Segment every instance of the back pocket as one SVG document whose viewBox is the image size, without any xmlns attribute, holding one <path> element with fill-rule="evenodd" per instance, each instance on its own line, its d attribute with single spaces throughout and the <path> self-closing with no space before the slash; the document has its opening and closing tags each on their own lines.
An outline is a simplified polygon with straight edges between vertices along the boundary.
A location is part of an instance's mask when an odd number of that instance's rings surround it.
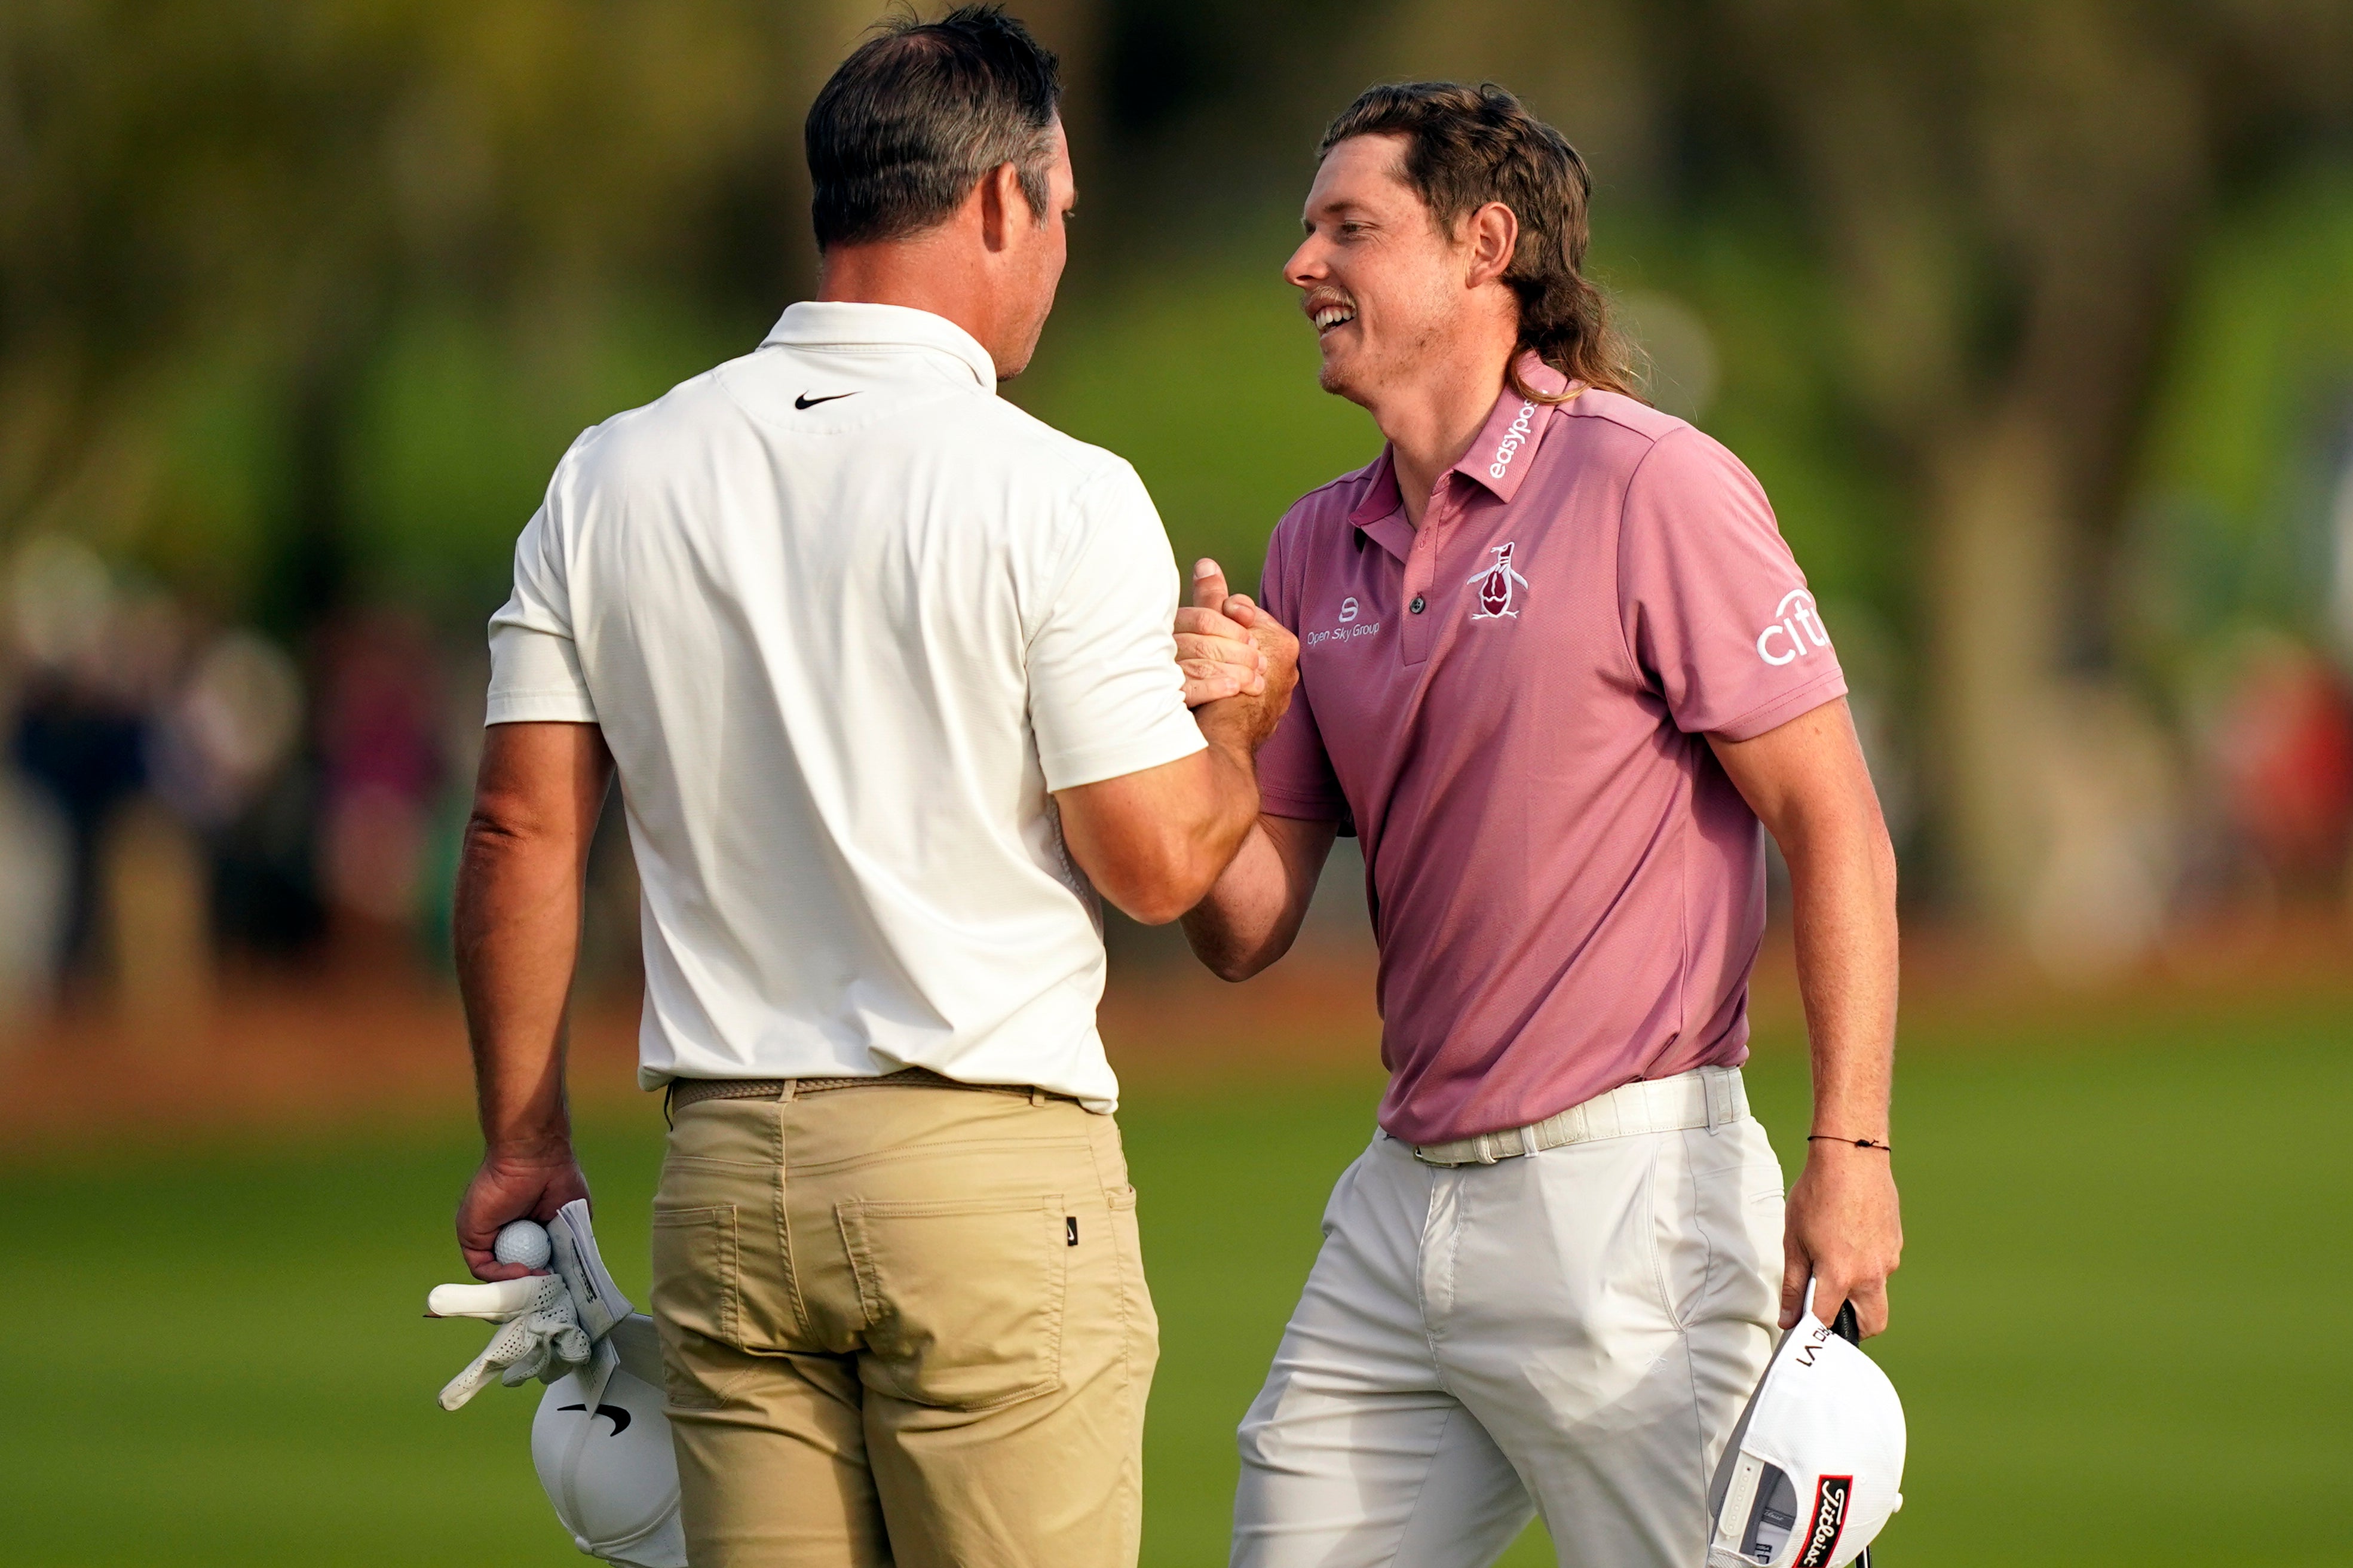
<svg viewBox="0 0 2353 1568">
<path fill-rule="evenodd" d="M 1059 1387 L 1063 1304 L 1070 1243 L 1066 1207 L 1060 1196 L 949 1201 L 843 1201 L 836 1214 L 851 1262 L 866 1330 L 860 1376 L 869 1386 L 911 1402 L 943 1408 L 977 1410 L 1016 1402 Z"/>
<path fill-rule="evenodd" d="M 651 1307 L 660 1325 L 728 1343 L 739 1342 L 739 1267 L 735 1207 L 728 1205 L 682 1209 L 655 1209 L 651 1218 Z"/>
</svg>

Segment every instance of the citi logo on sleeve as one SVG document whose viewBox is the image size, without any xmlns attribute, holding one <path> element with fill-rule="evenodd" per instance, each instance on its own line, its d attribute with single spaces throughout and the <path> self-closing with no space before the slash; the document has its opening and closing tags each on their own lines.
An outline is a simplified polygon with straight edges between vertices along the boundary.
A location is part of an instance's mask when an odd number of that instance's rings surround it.
<svg viewBox="0 0 2353 1568">
<path fill-rule="evenodd" d="M 1520 612 L 1514 606 L 1516 588 L 1529 586 L 1528 581 L 1512 565 L 1515 542 L 1507 542 L 1491 548 L 1495 559 L 1479 574 L 1466 580 L 1466 585 L 1477 584 L 1479 607 L 1470 618 L 1474 619 L 1516 617 Z"/>
<path fill-rule="evenodd" d="M 1781 667 L 1831 646 L 1831 639 L 1818 612 L 1813 595 L 1805 589 L 1796 589 L 1785 595 L 1776 608 L 1774 620 L 1757 637 L 1756 646 L 1760 658 L 1768 665 Z"/>
<path fill-rule="evenodd" d="M 1829 1568 L 1846 1517 L 1852 1477 L 1826 1475 L 1820 1478 L 1814 1518 L 1806 1536 L 1803 1550 L 1796 1562 L 1795 1568 Z"/>
</svg>

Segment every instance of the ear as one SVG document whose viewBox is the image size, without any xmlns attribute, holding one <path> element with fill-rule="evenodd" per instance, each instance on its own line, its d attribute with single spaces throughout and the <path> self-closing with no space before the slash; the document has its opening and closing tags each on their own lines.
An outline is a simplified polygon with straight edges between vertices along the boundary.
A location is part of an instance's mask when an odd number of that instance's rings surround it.
<svg viewBox="0 0 2353 1568">
<path fill-rule="evenodd" d="M 1026 220 L 1029 211 L 1026 198 L 1021 192 L 1016 165 L 1009 161 L 990 170 L 982 175 L 976 192 L 980 205 L 983 244 L 991 253 L 1004 250 L 1011 240 L 1010 230 L 1018 216 Z"/>
<path fill-rule="evenodd" d="M 1478 208 L 1466 218 L 1463 230 L 1465 258 L 1467 262 L 1466 287 L 1474 289 L 1500 279 L 1512 264 L 1520 228 L 1516 216 L 1509 206 L 1500 202 L 1488 202 Z"/>
</svg>

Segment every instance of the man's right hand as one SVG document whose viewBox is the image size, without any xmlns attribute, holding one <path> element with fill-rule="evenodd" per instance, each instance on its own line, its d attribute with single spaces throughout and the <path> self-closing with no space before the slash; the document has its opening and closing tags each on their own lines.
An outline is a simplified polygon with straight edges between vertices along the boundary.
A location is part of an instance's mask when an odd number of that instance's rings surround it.
<svg viewBox="0 0 2353 1568">
<path fill-rule="evenodd" d="M 1187 706 L 1197 709 L 1209 701 L 1234 696 L 1260 697 L 1265 690 L 1266 658 L 1247 626 L 1221 612 L 1229 596 L 1223 573 L 1215 561 L 1204 559 L 1194 565 L 1193 604 L 1177 610 L 1175 626 L 1178 664 L 1184 674 Z"/>
<path fill-rule="evenodd" d="M 1241 741 L 1253 750 L 1271 735 L 1286 710 L 1297 678 L 1298 640 L 1249 596 L 1231 594 L 1219 563 L 1205 557 L 1194 568 L 1194 604 L 1178 611 L 1176 626 L 1179 661 L 1186 674 L 1187 704 L 1197 709 L 1219 703 L 1219 711 L 1202 717 L 1239 724 Z"/>
</svg>

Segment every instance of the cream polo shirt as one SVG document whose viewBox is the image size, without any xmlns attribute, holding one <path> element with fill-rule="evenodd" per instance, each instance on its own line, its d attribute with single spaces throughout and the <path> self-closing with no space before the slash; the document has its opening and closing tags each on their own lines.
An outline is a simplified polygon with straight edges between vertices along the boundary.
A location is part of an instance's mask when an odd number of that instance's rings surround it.
<svg viewBox="0 0 2353 1568">
<path fill-rule="evenodd" d="M 646 982 L 639 1079 L 871 1076 L 914 1065 L 969 1082 L 1035 1085 L 1109 1110 L 1118 1092 L 1095 1026 L 1106 966 L 1097 897 L 1065 852 L 1050 792 L 1165 764 L 1204 746 L 1184 700 L 1170 627 L 1180 585 L 1170 547 L 1143 484 L 1124 460 L 1061 435 L 997 397 L 992 360 L 961 328 L 924 311 L 865 303 L 796 303 L 758 349 L 585 433 L 568 451 L 517 547 L 513 597 L 493 616 L 488 721 L 595 721 L 614 754 L 640 880 Z"/>
</svg>

